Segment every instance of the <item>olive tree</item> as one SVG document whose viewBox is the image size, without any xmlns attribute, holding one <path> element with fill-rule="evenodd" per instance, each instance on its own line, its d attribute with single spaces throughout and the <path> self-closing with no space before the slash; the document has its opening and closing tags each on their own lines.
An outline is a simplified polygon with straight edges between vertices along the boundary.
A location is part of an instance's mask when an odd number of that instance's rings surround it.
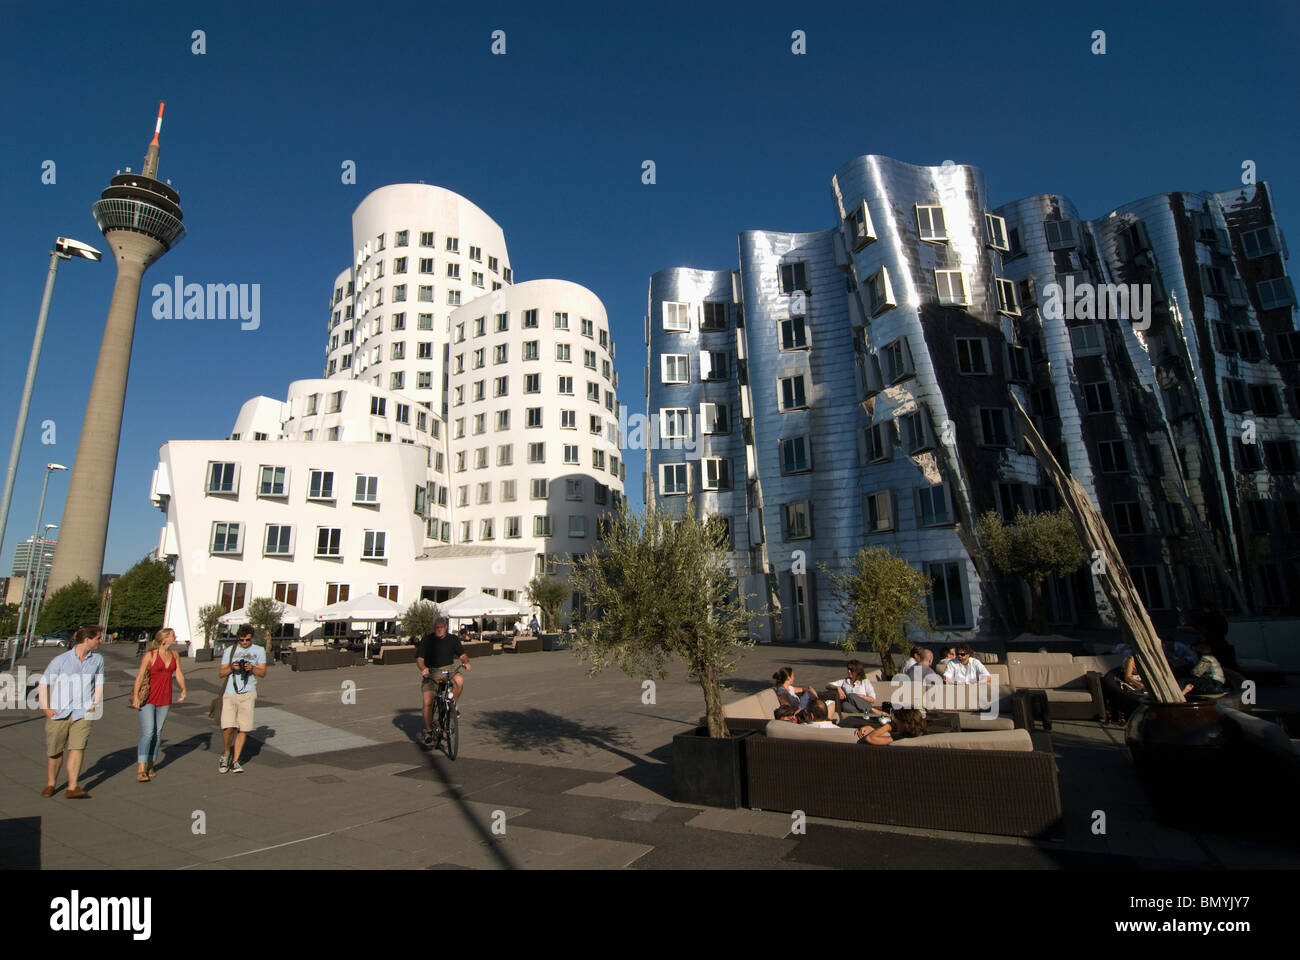
<svg viewBox="0 0 1300 960">
<path fill-rule="evenodd" d="M 209 604 L 200 607 L 197 613 L 198 624 L 204 640 L 204 646 L 210 648 L 214 645 L 221 626 L 219 619 L 225 612 L 219 604 Z"/>
<path fill-rule="evenodd" d="M 1050 575 L 1066 575 L 1078 569 L 1084 563 L 1086 556 L 1070 515 L 1066 510 L 1028 514 L 1017 508 L 1013 524 L 1006 525 L 996 511 L 988 511 L 978 519 L 978 535 L 984 550 L 995 567 L 1003 572 L 1018 576 L 1029 586 L 1032 598 L 1031 604 L 1030 630 L 1036 634 L 1046 634 L 1049 630 L 1043 598 L 1043 580 Z"/>
<path fill-rule="evenodd" d="M 841 645 L 846 653 L 854 653 L 860 645 L 870 648 L 880 657 L 884 676 L 892 676 L 895 671 L 893 656 L 895 649 L 909 645 L 909 631 L 916 629 L 928 632 L 931 628 L 926 602 L 931 586 L 928 578 L 894 550 L 882 547 L 860 549 L 844 571 L 835 571 L 822 564 L 819 569 L 827 576 L 845 623 L 845 634 Z"/>
<path fill-rule="evenodd" d="M 405 612 L 400 623 L 401 632 L 406 637 L 418 640 L 432 632 L 434 623 L 442 614 L 438 606 L 432 601 L 422 599 L 410 605 Z"/>
<path fill-rule="evenodd" d="M 562 581 L 554 577 L 538 575 L 527 586 L 527 596 L 531 604 L 541 608 L 544 632 L 551 632 L 557 629 L 560 615 L 565 599 L 569 596 L 570 588 Z"/>
<path fill-rule="evenodd" d="M 736 667 L 737 653 L 753 644 L 748 634 L 752 618 L 767 615 L 746 609 L 747 596 L 741 594 L 729 562 L 724 521 L 719 518 L 697 519 L 689 503 L 683 516 L 650 509 L 641 518 L 630 513 L 624 502 L 618 512 L 601 518 L 601 550 L 574 558 L 570 583 L 585 599 L 573 646 L 576 656 L 590 664 L 592 675 L 613 664 L 632 677 L 666 676 L 665 667 L 670 660 L 681 660 L 703 691 L 709 737 L 729 736 L 722 709 L 721 680 Z"/>
<path fill-rule="evenodd" d="M 283 619 L 284 605 L 270 597 L 260 597 L 254 599 L 248 604 L 246 612 L 249 624 L 262 636 L 264 645 L 269 651 L 271 644 L 271 636 L 279 627 Z"/>
</svg>

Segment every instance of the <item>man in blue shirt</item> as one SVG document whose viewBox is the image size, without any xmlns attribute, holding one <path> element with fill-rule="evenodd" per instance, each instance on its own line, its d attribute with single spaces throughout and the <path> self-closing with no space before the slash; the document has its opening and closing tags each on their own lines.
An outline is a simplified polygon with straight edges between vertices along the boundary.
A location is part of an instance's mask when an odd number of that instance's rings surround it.
<svg viewBox="0 0 1300 960">
<path fill-rule="evenodd" d="M 75 632 L 73 648 L 53 659 L 40 679 L 38 689 L 39 701 L 46 718 L 47 785 L 41 794 L 44 798 L 56 794 L 55 781 L 66 754 L 68 785 L 65 796 L 70 799 L 88 798 L 90 794 L 76 786 L 93 720 L 101 716 L 104 681 L 104 660 L 97 652 L 102 636 L 102 628 L 97 625 L 84 625 Z"/>
<path fill-rule="evenodd" d="M 237 632 L 237 643 L 225 651 L 219 671 L 219 678 L 229 678 L 224 692 L 220 724 L 223 738 L 223 754 L 219 761 L 218 772 L 223 774 L 229 772 L 242 773 L 243 769 L 239 762 L 247 733 L 253 729 L 254 706 L 256 698 L 257 680 L 266 676 L 267 660 L 264 648 L 253 644 L 253 628 L 245 623 Z M 234 740 L 233 758 L 228 760 Z"/>
</svg>

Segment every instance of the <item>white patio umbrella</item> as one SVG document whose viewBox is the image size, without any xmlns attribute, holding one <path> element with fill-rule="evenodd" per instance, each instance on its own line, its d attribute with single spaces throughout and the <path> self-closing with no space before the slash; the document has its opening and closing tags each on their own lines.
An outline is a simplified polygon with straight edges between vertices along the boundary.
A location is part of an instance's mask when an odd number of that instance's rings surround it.
<svg viewBox="0 0 1300 960">
<path fill-rule="evenodd" d="M 290 604 L 281 603 L 282 608 L 281 622 L 304 621 L 315 621 L 317 615 L 313 612 Z M 219 623 L 227 625 L 240 625 L 248 622 L 247 606 L 225 614 L 218 618 Z"/>
<path fill-rule="evenodd" d="M 364 621 L 383 621 L 400 619 L 404 608 L 394 602 L 370 593 L 355 598 L 326 606 L 314 615 L 317 621 L 359 620 Z"/>
<path fill-rule="evenodd" d="M 523 611 L 519 604 L 485 594 L 479 591 L 468 591 L 439 605 L 441 613 L 450 618 L 464 619 L 465 618 L 519 616 Z"/>
</svg>

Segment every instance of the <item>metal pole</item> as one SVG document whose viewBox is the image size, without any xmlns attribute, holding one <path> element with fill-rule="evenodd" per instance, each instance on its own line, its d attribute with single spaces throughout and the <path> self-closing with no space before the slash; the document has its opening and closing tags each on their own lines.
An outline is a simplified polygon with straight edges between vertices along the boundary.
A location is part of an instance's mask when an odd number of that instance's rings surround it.
<svg viewBox="0 0 1300 960">
<path fill-rule="evenodd" d="M 35 637 L 35 629 L 40 608 L 42 604 L 44 591 L 48 581 L 48 574 L 41 581 L 41 589 L 35 596 L 35 607 L 31 618 L 29 619 L 27 645 L 29 650 Z M 42 550 L 44 545 L 44 540 L 42 543 Z"/>
<path fill-rule="evenodd" d="M 29 627 L 34 621 L 32 610 L 37 596 L 33 589 L 32 564 L 33 555 L 38 546 L 43 516 L 43 510 L 48 484 L 48 480 L 52 470 L 47 466 L 42 486 L 42 492 L 39 504 L 35 531 L 32 540 L 32 548 L 29 555 L 24 585 L 24 595 L 31 591 L 31 595 L 25 607 Z M 16 663 L 18 643 L 16 643 L 11 657 L 10 672 L 12 672 Z M 18 633 L 18 638 L 25 636 L 22 624 L 23 609 L 20 609 L 20 621 Z M 41 545 L 43 559 L 43 545 Z M 39 562 L 36 569 L 39 570 Z"/>
<path fill-rule="evenodd" d="M 40 355 L 42 347 L 48 313 L 59 261 L 66 257 L 53 250 L 32 347 L 11 450 L 0 509 L 0 553 L 3 548 L 4 535 L 9 513 L 18 464 Z"/>
</svg>

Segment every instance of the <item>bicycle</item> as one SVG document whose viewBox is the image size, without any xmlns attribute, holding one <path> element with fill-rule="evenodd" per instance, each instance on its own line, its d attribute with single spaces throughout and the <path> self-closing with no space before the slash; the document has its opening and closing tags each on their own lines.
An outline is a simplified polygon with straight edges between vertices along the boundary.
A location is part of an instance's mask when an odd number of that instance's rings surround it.
<svg viewBox="0 0 1300 960">
<path fill-rule="evenodd" d="M 453 671 L 441 670 L 437 681 L 435 697 L 435 706 L 437 727 L 433 746 L 435 750 L 441 745 L 450 760 L 455 760 L 458 752 L 459 736 L 458 714 L 451 679 L 464 669 L 464 664 L 458 664 Z"/>
</svg>

